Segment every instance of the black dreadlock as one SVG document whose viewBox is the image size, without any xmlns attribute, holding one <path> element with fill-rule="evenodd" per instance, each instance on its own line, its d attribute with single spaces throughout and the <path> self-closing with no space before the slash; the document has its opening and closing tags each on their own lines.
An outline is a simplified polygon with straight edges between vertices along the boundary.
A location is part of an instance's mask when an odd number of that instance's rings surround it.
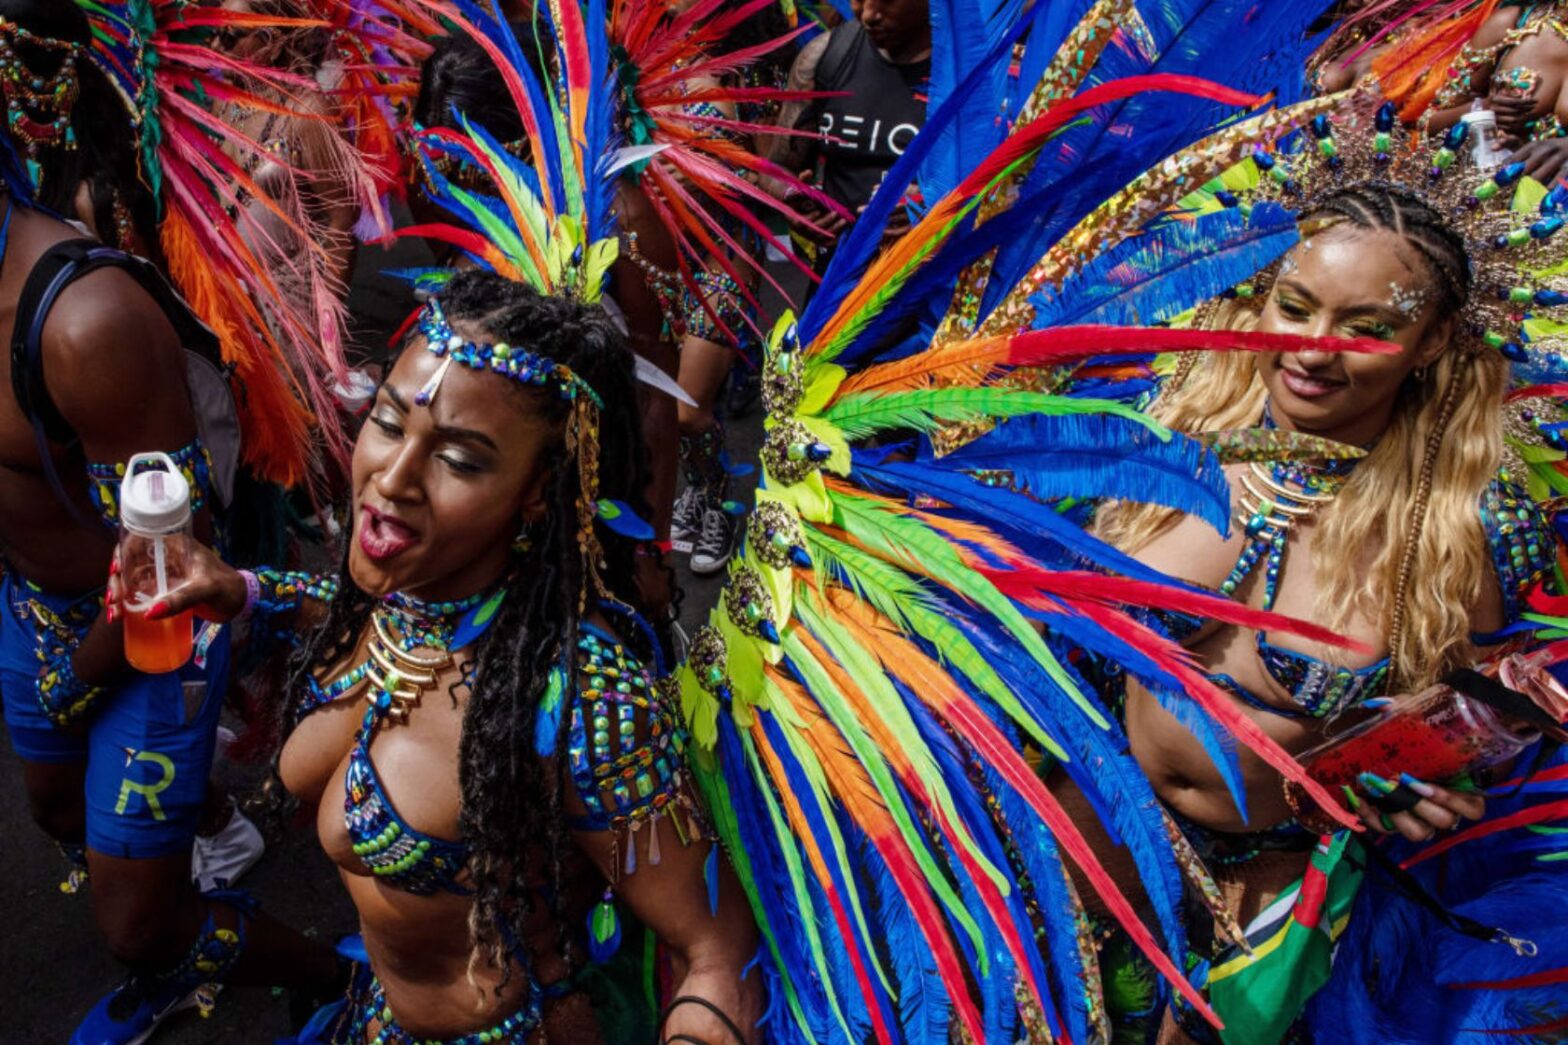
<svg viewBox="0 0 1568 1045">
<path fill-rule="evenodd" d="M 559 761 L 515 756 L 533 751 L 535 711 L 552 670 L 566 654 L 574 664 L 579 594 L 585 582 L 577 536 L 578 470 L 560 449 L 545 452 L 560 463 L 549 480 L 544 520 L 529 527 L 530 547 L 514 556 L 513 574 L 528 580 L 510 586 L 494 622 L 474 648 L 470 694 L 464 715 L 459 755 L 461 840 L 469 847 L 475 897 L 468 924 L 476 956 L 509 976 L 512 941 L 523 939 L 522 924 L 534 903 L 528 875 L 533 862 L 519 857 L 543 842 L 550 879 L 544 891 L 558 927 L 558 943 L 568 950 L 560 864 L 567 844 Z M 573 369 L 600 395 L 599 448 L 600 495 L 626 502 L 646 517 L 643 495 L 647 473 L 632 360 L 621 336 L 602 309 L 545 295 L 490 273 L 470 270 L 454 277 L 439 296 L 448 319 L 481 327 L 492 339 L 525 346 Z M 328 605 L 325 623 L 313 630 L 291 662 L 289 694 L 302 694 L 309 674 L 341 661 L 358 645 L 375 601 L 355 586 L 347 571 L 345 553 L 339 595 Z M 614 597 L 635 606 L 634 542 L 601 528 L 605 583 Z M 569 406 L 551 391 L 528 390 L 536 409 L 563 433 Z M 635 649 L 638 636 L 622 636 Z"/>
</svg>

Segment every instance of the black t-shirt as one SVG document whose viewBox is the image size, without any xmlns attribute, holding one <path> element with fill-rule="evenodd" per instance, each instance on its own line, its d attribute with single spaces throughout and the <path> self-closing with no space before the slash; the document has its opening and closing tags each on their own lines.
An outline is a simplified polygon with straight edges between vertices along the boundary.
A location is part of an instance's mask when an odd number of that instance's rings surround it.
<svg viewBox="0 0 1568 1045">
<path fill-rule="evenodd" d="M 908 145 L 925 121 L 930 58 L 906 65 L 892 64 L 876 49 L 859 22 L 849 22 L 834 28 L 816 70 L 816 90 L 848 93 L 844 96 L 822 99 L 813 106 L 817 130 L 836 139 L 822 142 L 822 186 L 826 194 L 853 211 L 868 201 L 884 175 Z"/>
</svg>

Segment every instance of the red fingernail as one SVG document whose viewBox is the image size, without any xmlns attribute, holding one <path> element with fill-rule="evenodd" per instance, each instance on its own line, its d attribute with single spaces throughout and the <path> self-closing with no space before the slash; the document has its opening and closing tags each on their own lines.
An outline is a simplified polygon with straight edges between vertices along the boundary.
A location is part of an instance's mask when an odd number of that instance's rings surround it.
<svg viewBox="0 0 1568 1045">
<path fill-rule="evenodd" d="M 116 559 L 111 560 L 110 576 L 114 576 L 118 574 L 120 567 L 119 561 Z"/>
<path fill-rule="evenodd" d="M 164 616 L 167 612 L 169 607 L 167 601 L 160 601 L 153 604 L 148 611 L 147 616 L 150 619 L 156 619 Z"/>
<path fill-rule="evenodd" d="M 106 622 L 112 624 L 115 619 L 115 610 L 112 604 L 106 607 Z"/>
</svg>

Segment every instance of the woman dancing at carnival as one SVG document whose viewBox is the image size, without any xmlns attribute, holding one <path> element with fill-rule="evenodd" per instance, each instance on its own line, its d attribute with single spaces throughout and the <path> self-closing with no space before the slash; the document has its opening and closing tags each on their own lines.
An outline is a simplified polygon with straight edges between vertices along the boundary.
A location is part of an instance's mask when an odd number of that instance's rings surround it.
<svg viewBox="0 0 1568 1045">
<path fill-rule="evenodd" d="M 353 456 L 354 530 L 340 578 L 328 583 L 266 570 L 246 577 L 213 561 L 159 613 L 195 606 L 220 619 L 249 611 L 254 631 L 305 630 L 279 772 L 283 786 L 319 811 L 320 832 L 359 910 L 365 950 L 348 1002 L 313 1022 L 306 1040 L 614 1040 L 629 1034 L 589 1003 L 578 974 L 584 953 L 614 952 L 617 895 L 669 951 L 673 995 L 660 1032 L 672 1041 L 750 1041 L 761 1009 L 761 974 L 743 975 L 756 947 L 744 897 L 720 859 L 683 767 L 684 736 L 663 683 L 658 642 L 632 607 L 646 473 L 631 355 L 598 299 L 617 254 L 609 210 L 615 158 L 583 149 L 525 108 L 526 154 L 564 165 L 528 167 L 465 115 L 439 141 L 485 175 L 482 186 L 428 169 L 446 195 L 514 223 L 476 225 L 489 239 L 447 227 L 437 233 L 499 273 L 424 274 L 421 284 L 434 292 L 378 394 Z M 582 100 L 518 64 L 518 74 L 570 119 L 585 115 Z M 587 83 L 576 47 L 561 47 L 564 76 Z M 565 40 L 582 40 L 586 23 L 555 13 Z M 596 867 L 610 887 L 584 891 L 586 866 Z M 502 195 L 480 203 L 481 187 Z"/>
<path fill-rule="evenodd" d="M 1101 512 L 1097 530 L 1150 566 L 1253 605 L 1319 621 L 1375 652 L 1359 655 L 1192 617 L 1164 619 L 1167 632 L 1200 657 L 1210 678 L 1231 695 L 1238 709 L 1291 752 L 1305 752 L 1397 694 L 1417 692 L 1485 656 L 1526 609 L 1525 597 L 1553 568 L 1554 535 L 1525 491 L 1517 438 L 1523 433 L 1545 450 L 1553 413 L 1546 407 L 1536 429 L 1526 408 L 1505 406 L 1511 357 L 1526 358 L 1511 312 L 1532 289 L 1526 273 L 1557 261 L 1551 216 L 1520 244 L 1499 250 L 1491 240 L 1513 229 L 1505 214 L 1464 202 L 1482 182 L 1493 181 L 1491 197 L 1510 199 L 1517 168 L 1495 178 L 1472 167 L 1462 141 L 1450 139 L 1444 161 L 1394 138 L 1392 106 L 1354 118 L 1350 106 L 1315 122 L 1301 151 L 1261 156 L 1228 176 L 1239 185 L 1279 186 L 1267 170 L 1288 167 L 1289 193 L 1220 190 L 1230 205 L 1273 195 L 1294 210 L 1302 240 L 1228 311 L 1258 332 L 1369 337 L 1398 346 L 1392 354 L 1356 356 L 1309 352 L 1186 360 L 1163 387 L 1152 414 L 1176 430 L 1195 434 L 1257 427 L 1287 438 L 1296 433 L 1358 449 L 1315 462 L 1227 464 L 1235 526 L 1226 536 L 1162 508 L 1118 506 Z M 1126 687 L 1125 720 L 1131 749 L 1176 822 L 1217 876 L 1229 912 L 1245 927 L 1301 878 L 1320 835 L 1298 823 L 1275 771 L 1244 750 L 1228 771 L 1156 696 L 1134 682 Z M 1401 791 L 1415 802 L 1386 801 L 1395 784 L 1371 774 L 1355 789 L 1370 830 L 1422 842 L 1483 814 L 1483 797 L 1406 776 Z M 1255 1011 L 1288 1021 L 1303 1000 L 1254 992 Z M 1254 948 L 1281 929 L 1276 917 L 1249 932 Z M 1517 440 L 1505 469 L 1505 421 Z"/>
<path fill-rule="evenodd" d="M 323 1041 L 603 1041 L 595 1013 L 575 982 L 586 916 L 598 951 L 616 929 L 612 896 L 582 888 L 588 863 L 671 951 L 678 1002 L 664 1024 L 669 1035 L 744 1041 L 760 1010 L 759 979 L 742 975 L 756 948 L 742 894 L 721 866 L 681 765 L 685 739 L 656 671 L 657 644 L 634 610 L 633 540 L 607 529 L 594 513 L 629 519 L 646 476 L 629 355 L 602 309 L 537 292 L 490 273 L 458 274 L 422 308 L 419 327 L 382 384 L 353 455 L 354 529 L 339 580 L 325 583 L 268 571 L 242 576 L 212 560 L 206 576 L 175 594 L 167 613 L 204 603 L 212 616 L 265 613 L 253 628 L 305 627 L 278 774 L 292 796 L 318 808 L 318 830 L 360 914 L 365 960 L 346 1010 L 316 1021 Z M 567 284 L 590 274 L 562 272 Z"/>
</svg>

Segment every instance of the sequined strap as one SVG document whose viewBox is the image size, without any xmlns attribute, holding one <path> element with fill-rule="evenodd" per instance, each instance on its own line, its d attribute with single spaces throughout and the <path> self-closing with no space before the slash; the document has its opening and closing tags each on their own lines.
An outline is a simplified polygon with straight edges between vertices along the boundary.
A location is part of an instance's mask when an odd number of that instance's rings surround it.
<svg viewBox="0 0 1568 1045">
<path fill-rule="evenodd" d="M 543 1021 L 540 990 L 533 986 L 516 1011 L 490 1028 L 446 1039 L 433 1039 L 415 1036 L 402 1027 L 389 1005 L 383 986 L 368 968 L 361 966 L 356 972 L 348 992 L 347 1033 L 345 1037 L 331 1039 L 373 1045 L 515 1045 L 525 1045 Z M 375 1034 L 371 1035 L 371 1027 L 378 1028 Z"/>
<path fill-rule="evenodd" d="M 1524 596 L 1547 576 L 1553 565 L 1555 552 L 1555 539 L 1550 526 L 1538 506 L 1519 487 L 1503 480 L 1496 480 L 1484 491 L 1481 501 L 1481 517 L 1502 594 L 1505 624 L 1512 624 L 1522 611 Z"/>
<path fill-rule="evenodd" d="M 189 486 L 191 493 L 191 510 L 197 513 L 207 504 L 213 490 L 212 471 L 213 467 L 210 455 L 199 439 L 169 454 Z M 105 463 L 89 462 L 86 467 L 90 483 L 89 494 L 96 509 L 110 528 L 118 528 L 120 485 L 125 476 L 126 462 Z"/>
<path fill-rule="evenodd" d="M 293 644 L 299 639 L 294 629 L 294 618 L 307 597 L 324 604 L 335 598 L 339 585 L 338 578 L 299 571 L 278 570 L 270 567 L 262 567 L 254 571 L 257 587 L 257 596 L 250 612 L 252 643 L 259 639 Z"/>
<path fill-rule="evenodd" d="M 745 348 L 756 341 L 752 318 L 746 304 L 743 288 L 728 274 L 698 268 L 691 274 L 697 290 L 681 285 L 680 320 L 685 335 L 736 348 Z"/>
<path fill-rule="evenodd" d="M 14 578 L 9 587 L 10 611 L 16 619 L 34 628 L 34 653 L 40 667 L 35 680 L 35 698 L 42 713 L 57 727 L 66 727 L 85 718 L 109 691 L 106 687 L 89 685 L 76 676 L 73 661 L 76 650 L 103 607 L 103 591 L 93 592 L 64 607 L 54 608 L 37 587 L 20 578 Z"/>
<path fill-rule="evenodd" d="M 624 857 L 616 863 L 628 875 L 637 869 L 637 833 L 664 815 L 684 811 L 671 817 L 683 845 L 694 836 L 706 838 L 707 830 L 685 786 L 685 751 L 688 739 L 674 709 L 645 665 L 621 643 L 598 629 L 585 625 L 578 639 L 578 687 L 570 710 L 567 767 L 587 815 L 573 818 L 572 827 L 581 830 L 610 830 L 619 836 Z M 649 830 L 646 859 L 656 864 L 659 859 L 658 832 Z"/>
</svg>

